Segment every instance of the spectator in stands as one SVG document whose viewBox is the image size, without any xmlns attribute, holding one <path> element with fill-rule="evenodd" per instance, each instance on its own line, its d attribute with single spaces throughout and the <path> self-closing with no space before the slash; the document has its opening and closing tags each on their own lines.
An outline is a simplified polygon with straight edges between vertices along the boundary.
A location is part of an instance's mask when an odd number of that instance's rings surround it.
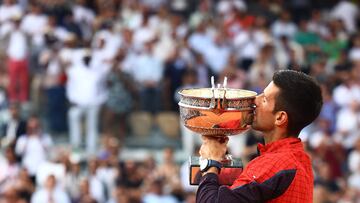
<svg viewBox="0 0 360 203">
<path fill-rule="evenodd" d="M 46 96 L 45 100 L 48 108 L 46 110 L 46 118 L 47 116 L 50 131 L 54 133 L 62 133 L 66 132 L 67 128 L 66 115 L 67 111 L 65 91 L 65 84 L 64 80 L 65 72 L 65 65 L 61 59 L 59 52 L 60 52 L 59 42 L 54 36 L 50 35 L 46 35 L 45 38 L 46 44 L 48 48 L 43 50 L 40 54 L 39 59 L 40 66 L 44 68 L 41 77 L 42 82 L 41 87 L 45 92 Z"/>
<path fill-rule="evenodd" d="M 87 178 L 83 178 L 80 182 L 80 194 L 79 198 L 74 201 L 76 203 L 101 203 L 103 202 L 98 202 L 95 198 L 91 192 L 90 184 L 88 179 Z"/>
<path fill-rule="evenodd" d="M 349 61 L 357 62 L 355 61 L 360 61 L 360 34 L 358 34 L 354 36 L 351 43 L 353 44 L 351 44 L 352 46 L 350 50 L 349 49 L 348 58 L 351 60 Z"/>
<path fill-rule="evenodd" d="M 315 186 L 314 187 L 314 199 L 318 201 L 319 202 L 335 202 L 338 200 L 340 193 L 340 188 L 339 184 L 335 180 L 331 178 L 330 169 L 329 165 L 325 162 L 321 163 L 317 169 L 319 170 L 317 174 L 318 175 L 314 177 Z"/>
<path fill-rule="evenodd" d="M 86 115 L 86 152 L 90 154 L 95 154 L 97 147 L 98 133 L 98 123 L 100 108 L 106 99 L 106 95 L 102 94 L 104 90 L 101 85 L 103 75 L 99 74 L 99 71 L 90 66 L 91 59 L 91 54 L 87 49 L 79 62 L 74 62 L 67 70 L 67 76 L 68 78 L 66 86 L 67 94 L 67 98 L 71 105 L 68 115 L 70 142 L 75 150 L 80 148 L 82 131 L 81 130 L 81 121 L 82 115 Z"/>
<path fill-rule="evenodd" d="M 120 184 L 118 184 L 112 193 L 114 194 L 112 196 L 107 203 L 119 203 L 117 202 L 126 203 L 130 203 L 129 193 L 128 195 L 127 190 L 127 189 L 124 185 Z"/>
<path fill-rule="evenodd" d="M 154 172 L 154 176 L 158 179 L 164 180 L 163 187 L 165 193 L 168 194 L 175 192 L 179 188 L 181 183 L 180 178 L 179 176 L 180 172 L 179 166 L 175 163 L 174 156 L 174 152 L 172 148 L 165 148 L 163 151 L 163 163 L 156 168 Z"/>
<path fill-rule="evenodd" d="M 23 12 L 19 4 L 14 0 L 4 0 L 1 5 L 0 8 L 0 24 L 10 23 L 11 20 L 15 17 L 21 16 L 23 13 Z"/>
<path fill-rule="evenodd" d="M 2 170 L 1 168 L 0 185 L 0 194 L 7 190 L 15 185 L 15 181 L 17 178 L 20 172 L 20 166 L 17 160 L 17 158 L 14 149 L 10 147 L 7 147 L 5 151 L 6 160 L 4 164 L 0 163 Z"/>
<path fill-rule="evenodd" d="M 248 80 L 250 83 L 250 87 L 252 87 L 256 88 L 256 83 L 260 80 L 264 79 L 267 83 L 268 82 L 270 81 L 273 73 L 277 68 L 280 68 L 277 63 L 274 59 L 274 48 L 271 44 L 267 44 L 262 47 L 258 56 L 258 57 L 251 66 L 248 75 L 249 79 Z"/>
<path fill-rule="evenodd" d="M 280 18 L 278 19 L 273 23 L 271 28 L 273 36 L 277 38 L 280 38 L 281 36 L 285 36 L 291 39 L 292 39 L 297 31 L 297 28 L 296 24 L 292 21 L 290 12 L 288 11 L 284 11 L 283 13 L 282 11 Z"/>
<path fill-rule="evenodd" d="M 70 167 L 66 172 L 65 177 L 65 188 L 72 202 L 74 202 L 80 195 L 80 184 L 83 177 L 83 175 L 81 171 L 80 160 L 79 161 L 75 154 L 71 160 Z"/>
<path fill-rule="evenodd" d="M 127 116 L 131 111 L 137 107 L 137 91 L 134 80 L 131 75 L 125 72 L 123 66 L 123 62 L 125 55 L 125 50 L 119 49 L 118 53 L 114 60 L 111 70 L 106 79 L 108 91 L 108 98 L 104 105 L 104 109 L 103 132 L 111 134 L 117 137 L 123 139 L 127 131 L 126 124 Z"/>
<path fill-rule="evenodd" d="M 88 168 L 87 166 L 88 171 L 87 175 L 88 179 L 89 195 L 97 201 L 97 202 L 102 203 L 105 201 L 105 189 L 104 184 L 101 180 L 98 175 L 98 166 L 99 168 L 98 160 L 94 158 L 95 159 L 89 159 L 87 163 L 88 163 Z M 85 184 L 86 186 L 86 181 L 82 184 Z"/>
<path fill-rule="evenodd" d="M 360 147 L 360 137 L 357 138 L 355 145 L 354 150 L 350 152 L 348 160 L 348 165 L 350 173 L 350 175 L 348 179 L 347 180 L 350 188 L 353 188 L 358 193 L 360 190 Z"/>
<path fill-rule="evenodd" d="M 35 183 L 35 176 L 38 170 L 39 166 L 47 160 L 50 151 L 53 143 L 51 137 L 43 131 L 39 118 L 35 116 L 33 116 L 28 119 L 27 125 L 26 134 L 20 136 L 16 143 L 15 149 L 18 156 L 21 156 L 22 162 L 22 166 L 26 168 Z"/>
<path fill-rule="evenodd" d="M 142 202 L 147 203 L 156 203 L 160 202 L 165 203 L 176 203 L 178 202 L 174 196 L 164 194 L 164 181 L 160 179 L 158 179 L 153 181 L 152 181 L 149 186 L 148 190 L 144 195 L 142 199 Z"/>
<path fill-rule="evenodd" d="M 210 80 L 211 76 L 215 76 L 215 81 L 217 80 L 217 76 L 211 69 L 204 58 L 203 54 L 199 53 L 194 53 L 195 57 L 194 55 L 195 60 L 194 63 L 189 67 L 197 72 L 196 73 L 195 76 L 197 76 L 196 81 L 197 82 L 196 86 L 199 87 L 205 88 L 206 87 L 210 87 Z"/>
<path fill-rule="evenodd" d="M 1 129 L 2 138 L 1 139 L 1 145 L 4 146 L 10 145 L 10 146 L 14 147 L 16 143 L 18 138 L 22 135 L 26 133 L 26 121 L 21 118 L 20 112 L 20 108 L 19 103 L 15 102 L 9 105 L 10 118 L 7 123 L 4 124 Z"/>
<path fill-rule="evenodd" d="M 165 109 L 168 109 L 176 111 L 178 110 L 178 101 L 173 96 L 177 94 L 177 92 L 176 92 L 181 85 L 183 76 L 186 71 L 188 67 L 188 63 L 182 58 L 180 56 L 180 47 L 176 47 L 175 51 L 173 54 L 165 64 L 164 77 L 163 97 L 166 98 L 173 98 L 171 99 L 166 99 L 165 102 Z"/>
<path fill-rule="evenodd" d="M 31 2 L 29 6 L 31 11 L 24 15 L 23 19 L 21 23 L 21 29 L 28 35 L 29 35 L 31 41 L 30 44 L 29 66 L 31 74 L 38 74 L 40 70 L 39 67 L 38 58 L 40 53 L 44 47 L 45 43 L 44 35 L 46 31 L 46 26 L 48 22 L 48 17 L 44 14 L 42 9 L 39 4 L 35 2 Z"/>
<path fill-rule="evenodd" d="M 74 6 L 73 4 L 72 11 L 72 12 L 74 16 L 74 20 L 80 27 L 81 31 L 84 41 L 90 41 L 92 36 L 92 31 L 93 33 L 92 26 L 94 22 L 95 16 L 95 15 L 94 11 L 92 9 L 88 8 L 85 0 L 76 0 L 76 2 Z"/>
<path fill-rule="evenodd" d="M 31 203 L 55 203 L 59 202 L 64 203 L 71 203 L 70 199 L 68 195 L 59 184 L 58 186 L 56 178 L 54 175 L 49 175 L 46 180 L 44 188 L 38 189 L 34 194 L 31 200 Z"/>
<path fill-rule="evenodd" d="M 27 102 L 29 98 L 29 73 L 28 66 L 29 44 L 28 46 L 29 41 L 28 37 L 24 31 L 20 28 L 22 17 L 18 15 L 11 18 L 13 24 L 13 28 L 9 30 L 9 31 L 5 37 L 8 43 L 7 52 L 8 61 L 7 62 L 9 77 L 9 81 L 8 92 L 10 101 L 18 101 L 22 103 Z"/>
<path fill-rule="evenodd" d="M 136 70 L 136 74 L 132 76 L 139 85 L 139 97 L 141 105 L 141 109 L 152 113 L 156 113 L 162 108 L 160 100 L 161 96 L 160 88 L 160 84 L 163 78 L 164 66 L 162 62 L 153 55 L 153 47 L 154 45 L 152 41 L 145 42 L 144 50 L 140 54 L 135 62 L 133 69 Z"/>
</svg>

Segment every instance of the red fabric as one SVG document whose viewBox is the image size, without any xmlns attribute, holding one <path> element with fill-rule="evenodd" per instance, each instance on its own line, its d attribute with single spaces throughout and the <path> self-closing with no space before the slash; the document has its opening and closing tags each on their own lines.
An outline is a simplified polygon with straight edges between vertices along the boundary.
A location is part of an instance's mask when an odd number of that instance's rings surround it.
<svg viewBox="0 0 360 203">
<path fill-rule="evenodd" d="M 219 176 L 219 181 L 220 185 L 231 185 L 237 178 L 242 172 L 243 170 L 243 168 L 222 168 L 220 173 Z"/>
<path fill-rule="evenodd" d="M 7 66 L 8 64 L 9 84 L 8 89 L 8 93 L 10 101 L 19 101 L 24 102 L 28 100 L 29 92 L 29 82 L 28 65 L 27 60 L 16 60 L 8 59 Z"/>
<path fill-rule="evenodd" d="M 233 18 L 229 19 L 224 22 L 224 26 L 228 36 L 231 37 L 235 37 L 236 34 L 241 30 L 246 30 L 253 25 L 255 21 L 255 17 L 250 15 L 245 15 L 247 16 L 239 17 L 241 16 L 236 16 Z"/>
<path fill-rule="evenodd" d="M 267 180 L 282 170 L 296 169 L 296 174 L 294 179 L 288 189 L 279 197 L 268 202 L 278 202 L 305 203 L 313 201 L 313 175 L 311 163 L 309 156 L 305 152 L 301 140 L 297 138 L 287 138 L 265 145 L 258 144 L 258 148 L 260 152 L 260 156 L 251 161 L 245 168 L 242 174 L 235 181 L 231 188 L 235 188 L 255 181 L 261 183 Z"/>
<path fill-rule="evenodd" d="M 235 119 L 237 120 L 233 120 L 226 122 L 220 123 L 218 124 L 218 128 L 234 129 L 240 128 L 241 126 L 241 120 L 239 119 Z"/>
</svg>

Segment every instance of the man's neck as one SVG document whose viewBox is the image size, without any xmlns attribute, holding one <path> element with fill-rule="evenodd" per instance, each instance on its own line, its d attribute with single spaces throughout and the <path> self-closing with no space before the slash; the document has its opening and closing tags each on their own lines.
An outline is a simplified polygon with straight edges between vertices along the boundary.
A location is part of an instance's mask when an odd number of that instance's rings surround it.
<svg viewBox="0 0 360 203">
<path fill-rule="evenodd" d="M 279 140 L 288 137 L 287 133 L 285 132 L 280 132 L 276 130 L 266 133 L 264 133 L 264 138 L 265 144 L 269 144 L 271 143 Z"/>
</svg>

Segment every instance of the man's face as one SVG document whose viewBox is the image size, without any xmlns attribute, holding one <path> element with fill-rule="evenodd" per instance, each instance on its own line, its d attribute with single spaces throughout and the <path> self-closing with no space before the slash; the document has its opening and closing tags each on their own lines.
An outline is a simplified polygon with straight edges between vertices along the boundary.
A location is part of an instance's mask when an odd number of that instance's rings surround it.
<svg viewBox="0 0 360 203">
<path fill-rule="evenodd" d="M 262 94 L 258 95 L 255 100 L 256 107 L 255 111 L 254 120 L 253 118 L 252 128 L 256 130 L 261 131 L 265 133 L 273 130 L 275 126 L 274 124 L 275 122 L 275 115 L 273 112 L 273 110 L 275 106 L 275 100 L 278 94 L 279 90 L 279 88 L 275 86 L 275 85 L 272 81 L 264 90 Z"/>
<path fill-rule="evenodd" d="M 46 183 L 46 188 L 50 190 L 53 190 L 55 188 L 56 184 L 56 178 L 53 176 L 49 176 L 47 179 L 45 185 Z"/>
<path fill-rule="evenodd" d="M 19 110 L 15 105 L 11 105 L 13 106 L 10 106 L 9 110 L 11 115 L 13 119 L 17 119 L 19 115 Z"/>
</svg>

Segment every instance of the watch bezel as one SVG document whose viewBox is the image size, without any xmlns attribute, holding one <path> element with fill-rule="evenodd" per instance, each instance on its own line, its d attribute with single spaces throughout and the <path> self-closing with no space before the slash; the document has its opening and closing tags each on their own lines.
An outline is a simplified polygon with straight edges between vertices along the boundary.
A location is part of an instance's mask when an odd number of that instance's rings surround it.
<svg viewBox="0 0 360 203">
<path fill-rule="evenodd" d="M 221 162 L 216 161 L 216 160 L 207 159 L 203 159 L 201 160 L 200 161 L 200 171 L 202 172 L 206 172 L 209 168 L 214 167 L 215 167 L 219 170 L 219 174 L 222 166 Z"/>
<path fill-rule="evenodd" d="M 200 171 L 203 172 L 207 170 L 209 166 L 209 159 L 200 159 L 199 163 L 200 165 Z"/>
</svg>

